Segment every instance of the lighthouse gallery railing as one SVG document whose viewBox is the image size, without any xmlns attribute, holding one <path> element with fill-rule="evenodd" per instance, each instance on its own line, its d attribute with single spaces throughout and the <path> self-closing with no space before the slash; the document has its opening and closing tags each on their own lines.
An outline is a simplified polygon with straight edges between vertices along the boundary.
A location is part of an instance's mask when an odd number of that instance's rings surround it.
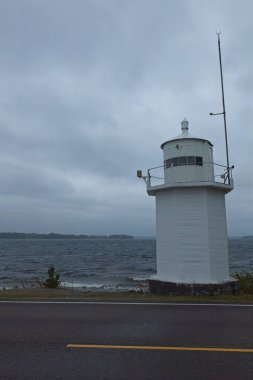
<svg viewBox="0 0 253 380">
<path fill-rule="evenodd" d="M 234 166 L 229 167 L 227 170 L 227 166 L 219 164 L 212 162 L 203 162 L 203 166 L 206 165 L 213 165 L 214 171 L 214 182 L 224 184 L 226 185 L 230 185 L 229 181 L 233 181 L 232 175 L 232 171 L 234 168 Z M 149 168 L 147 172 L 148 174 L 147 179 L 147 183 L 149 186 L 160 185 L 162 184 L 161 181 L 164 181 L 164 165 L 160 165 L 160 166 Z M 201 181 L 186 180 L 182 182 L 213 182 L 213 178 L 210 178 L 205 181 L 199 180 Z M 218 170 L 223 168 L 223 172 L 218 174 Z M 170 170 L 173 170 L 173 163 L 170 168 Z M 175 181 L 175 183 L 178 183 L 183 181 Z M 182 165 L 178 165 L 175 167 L 180 166 L 184 166 Z"/>
</svg>

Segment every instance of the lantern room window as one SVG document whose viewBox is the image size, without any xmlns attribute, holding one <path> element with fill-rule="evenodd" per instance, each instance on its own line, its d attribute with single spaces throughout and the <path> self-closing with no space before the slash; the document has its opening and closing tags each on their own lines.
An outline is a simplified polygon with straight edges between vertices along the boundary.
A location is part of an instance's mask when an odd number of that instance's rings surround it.
<svg viewBox="0 0 253 380">
<path fill-rule="evenodd" d="M 166 169 L 171 167 L 172 163 L 172 160 L 170 159 L 166 159 L 168 160 L 164 161 L 164 166 Z"/>
<path fill-rule="evenodd" d="M 196 165 L 203 166 L 203 158 L 198 156 L 196 158 Z"/>
<path fill-rule="evenodd" d="M 194 156 L 188 156 L 188 165 L 196 165 L 196 157 Z"/>
<path fill-rule="evenodd" d="M 172 158 L 172 162 L 173 166 L 178 166 L 178 159 L 180 158 L 176 157 L 174 158 Z"/>
<path fill-rule="evenodd" d="M 181 156 L 183 157 L 179 157 L 179 165 L 187 165 L 187 156 Z"/>
<path fill-rule="evenodd" d="M 203 157 L 199 156 L 179 156 L 181 157 L 176 157 L 168 159 L 164 161 L 164 165 L 165 169 L 167 169 L 173 166 L 174 167 L 179 166 L 192 165 L 203 166 Z"/>
</svg>

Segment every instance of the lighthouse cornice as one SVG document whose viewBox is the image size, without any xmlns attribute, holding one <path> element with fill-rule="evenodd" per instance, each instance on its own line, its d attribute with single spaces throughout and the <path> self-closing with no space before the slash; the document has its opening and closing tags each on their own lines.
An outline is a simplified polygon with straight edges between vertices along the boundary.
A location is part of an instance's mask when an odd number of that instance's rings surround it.
<svg viewBox="0 0 253 380">
<path fill-rule="evenodd" d="M 150 186 L 148 182 L 147 185 L 147 191 L 148 195 L 153 196 L 155 196 L 157 192 L 172 190 L 176 188 L 201 188 L 205 187 L 207 188 L 211 188 L 222 191 L 226 194 L 233 190 L 234 186 L 233 187 L 233 183 L 229 184 L 225 184 L 211 181 L 189 181 L 185 182 L 176 182 L 172 184 L 167 184 L 167 183 L 159 185 L 154 186 Z"/>
</svg>

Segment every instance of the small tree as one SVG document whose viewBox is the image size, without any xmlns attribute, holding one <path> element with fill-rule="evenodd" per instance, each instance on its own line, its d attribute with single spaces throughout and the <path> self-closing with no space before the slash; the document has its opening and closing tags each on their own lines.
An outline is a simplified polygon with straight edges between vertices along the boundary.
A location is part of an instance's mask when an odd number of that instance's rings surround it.
<svg viewBox="0 0 253 380">
<path fill-rule="evenodd" d="M 253 294 L 253 272 L 248 272 L 238 273 L 238 272 L 234 274 L 233 277 L 238 280 L 239 284 L 239 289 L 241 293 L 248 294 Z"/>
<path fill-rule="evenodd" d="M 57 273 L 56 274 L 54 265 L 50 265 L 48 268 L 48 277 L 44 283 L 43 284 L 44 287 L 49 288 L 58 288 L 60 283 L 59 278 L 60 278 L 60 274 Z"/>
</svg>

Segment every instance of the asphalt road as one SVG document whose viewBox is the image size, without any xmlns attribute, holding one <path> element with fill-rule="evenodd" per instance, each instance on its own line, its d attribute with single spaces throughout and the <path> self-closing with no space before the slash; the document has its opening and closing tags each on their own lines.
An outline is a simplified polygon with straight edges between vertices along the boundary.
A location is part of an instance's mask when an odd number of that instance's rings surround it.
<svg viewBox="0 0 253 380">
<path fill-rule="evenodd" d="M 39 379 L 48 380 L 53 379 L 122 380 L 126 379 L 149 380 L 163 379 L 198 380 L 214 380 L 253 379 L 253 307 L 241 306 L 162 305 L 103 304 L 59 303 L 0 303 L 0 379 L 35 380 Z M 106 347 L 82 348 L 66 347 L 70 344 L 93 345 L 103 345 Z M 225 351 L 193 351 L 194 348 L 207 349 L 212 347 L 223 348 Z M 252 352 L 226 351 L 231 348 L 252 349 Z M 142 346 L 138 349 L 110 347 L 119 346 Z M 156 349 L 160 347 L 168 347 L 164 350 Z M 152 349 L 144 349 L 152 345 Z M 190 351 L 184 350 L 186 346 Z M 177 351 L 178 346 L 181 351 Z"/>
</svg>

